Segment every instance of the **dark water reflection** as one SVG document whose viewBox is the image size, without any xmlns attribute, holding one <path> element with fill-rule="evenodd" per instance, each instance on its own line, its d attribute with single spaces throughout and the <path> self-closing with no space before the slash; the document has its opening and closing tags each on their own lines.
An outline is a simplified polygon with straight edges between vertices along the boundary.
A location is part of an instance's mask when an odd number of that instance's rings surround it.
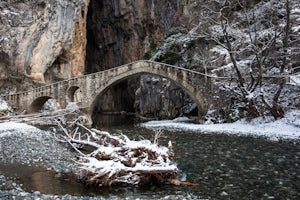
<svg viewBox="0 0 300 200">
<path fill-rule="evenodd" d="M 46 175 L 35 174 L 33 180 L 31 172 L 31 179 L 21 178 L 22 183 L 30 186 L 25 188 L 28 190 L 42 190 L 36 186 L 41 182 L 45 185 L 56 185 L 52 190 L 45 193 L 99 196 L 105 197 L 110 194 L 118 195 L 121 198 L 131 196 L 135 198 L 146 197 L 150 199 L 162 197 L 169 195 L 175 195 L 183 198 L 190 194 L 194 195 L 198 198 L 217 199 L 300 199 L 300 150 L 299 143 L 287 142 L 272 142 L 259 138 L 232 136 L 217 134 L 206 134 L 179 132 L 165 132 L 160 140 L 161 144 L 166 145 L 167 141 L 171 140 L 173 144 L 175 152 L 176 160 L 180 169 L 186 174 L 187 181 L 199 183 L 199 186 L 174 186 L 168 185 L 157 187 L 150 187 L 138 189 L 118 189 L 104 190 L 87 188 L 68 177 L 59 177 L 54 181 L 55 174 L 49 175 L 49 179 L 45 179 Z M 133 139 L 137 139 L 144 138 L 152 140 L 155 132 L 137 127 L 128 124 L 130 118 L 126 118 L 126 125 L 116 125 L 123 120 L 115 119 L 109 119 L 114 122 L 118 121 L 117 124 L 107 123 L 107 115 L 105 120 L 99 119 L 98 128 L 112 132 L 121 131 Z M 66 187 L 68 181 L 69 189 L 61 190 Z M 43 180 L 39 180 L 42 176 Z M 61 180 L 66 179 L 67 182 Z"/>
</svg>

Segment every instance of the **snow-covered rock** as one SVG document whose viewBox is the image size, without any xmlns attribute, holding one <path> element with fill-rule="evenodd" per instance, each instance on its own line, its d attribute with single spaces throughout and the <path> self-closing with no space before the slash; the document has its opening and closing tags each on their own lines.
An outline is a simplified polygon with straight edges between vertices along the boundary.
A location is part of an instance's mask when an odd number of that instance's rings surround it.
<svg viewBox="0 0 300 200">
<path fill-rule="evenodd" d="M 7 104 L 8 103 L 1 98 L 0 99 L 0 111 L 10 111 L 13 109 Z"/>
<path fill-rule="evenodd" d="M 294 75 L 290 76 L 290 80 L 289 83 L 293 85 L 300 85 L 300 74 L 296 75 Z"/>
</svg>

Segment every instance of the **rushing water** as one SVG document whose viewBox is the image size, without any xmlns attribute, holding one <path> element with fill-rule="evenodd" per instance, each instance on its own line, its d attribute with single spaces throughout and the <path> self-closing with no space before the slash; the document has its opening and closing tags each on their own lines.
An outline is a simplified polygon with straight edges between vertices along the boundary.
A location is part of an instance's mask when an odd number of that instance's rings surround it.
<svg viewBox="0 0 300 200">
<path fill-rule="evenodd" d="M 150 199 L 173 195 L 181 197 L 192 197 L 208 199 L 300 199 L 300 149 L 299 144 L 291 142 L 273 142 L 260 138 L 233 136 L 218 134 L 206 134 L 183 132 L 169 132 L 165 131 L 164 135 L 159 139 L 162 144 L 166 145 L 168 140 L 172 141 L 175 153 L 175 160 L 185 176 L 187 181 L 200 184 L 197 186 L 175 186 L 171 185 L 147 187 L 147 188 L 128 188 L 104 190 L 88 188 L 74 181 L 74 177 L 52 174 L 54 172 L 48 172 L 36 170 L 31 171 L 24 168 L 24 174 L 16 174 L 26 190 L 39 190 L 44 193 L 81 195 L 100 196 L 104 197 L 110 194 L 116 195 L 120 197 L 132 196 L 133 198 L 146 197 Z M 98 126 L 102 129 L 110 131 L 121 131 L 133 139 L 137 139 L 144 138 L 152 140 L 155 132 L 132 125 L 129 117 L 103 116 L 99 119 Z M 116 124 L 126 124 L 119 126 Z M 48 190 L 43 190 L 43 188 L 48 188 Z M 41 188 L 39 185 L 46 186 Z M 56 186 L 46 187 L 50 185 Z"/>
</svg>

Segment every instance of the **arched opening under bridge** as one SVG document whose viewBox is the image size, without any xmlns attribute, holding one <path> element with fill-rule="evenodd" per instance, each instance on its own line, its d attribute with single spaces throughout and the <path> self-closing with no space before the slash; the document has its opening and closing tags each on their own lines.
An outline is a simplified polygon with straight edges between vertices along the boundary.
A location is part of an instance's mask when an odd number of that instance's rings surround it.
<svg viewBox="0 0 300 200">
<path fill-rule="evenodd" d="M 80 92 L 81 92 L 79 87 L 77 86 L 71 86 L 68 90 L 67 92 L 68 102 L 80 102 L 82 97 L 81 98 Z"/>
<path fill-rule="evenodd" d="M 52 98 L 52 97 L 47 96 L 43 96 L 41 97 L 40 97 L 36 99 L 30 104 L 29 111 L 30 112 L 32 113 L 41 111 L 43 107 L 48 100 Z"/>
<path fill-rule="evenodd" d="M 102 112 L 105 112 L 104 106 L 105 102 L 103 100 L 106 95 L 111 95 L 113 90 L 118 90 L 124 93 L 131 93 L 135 98 L 133 102 L 132 98 L 129 102 L 126 98 L 123 102 L 127 105 L 118 104 L 122 106 L 118 108 L 117 112 L 119 113 L 122 111 L 130 111 L 139 112 L 134 114 L 140 114 L 144 117 L 148 119 L 162 119 L 154 112 L 164 112 L 156 108 L 160 108 L 164 104 L 165 98 L 157 96 L 161 91 L 165 89 L 166 85 L 169 85 L 170 80 L 172 87 L 172 91 L 166 91 L 170 96 L 181 97 L 179 98 L 168 99 L 168 103 L 172 106 L 173 112 L 177 113 L 176 118 L 182 114 L 183 109 L 191 115 L 194 116 L 198 116 L 198 105 L 195 100 L 196 98 L 190 91 L 178 82 L 168 77 L 165 77 L 160 75 L 147 72 L 139 72 L 131 74 L 130 76 L 123 76 L 121 75 L 109 81 L 109 83 L 103 88 L 95 92 L 93 102 L 90 107 L 90 111 L 92 116 L 93 124 L 97 123 L 97 115 Z M 126 81 L 132 79 L 140 81 L 140 77 L 142 77 L 141 85 L 140 88 L 133 88 L 136 90 L 128 91 L 128 86 L 122 88 L 126 83 Z M 142 98 L 151 99 L 152 103 L 147 107 L 146 112 L 139 110 L 139 106 L 146 106 L 139 104 L 139 100 L 143 100 L 144 103 L 146 101 Z M 111 98 L 112 101 L 108 104 L 116 104 L 118 101 L 122 101 L 121 97 L 116 101 Z M 168 111 L 164 111 L 165 113 L 164 119 L 168 117 Z M 149 86 L 150 84 L 150 90 L 144 91 Z M 155 88 L 156 86 L 156 91 L 149 91 Z M 131 106 L 131 110 L 127 109 Z M 135 94 L 140 91 L 140 94 Z M 190 98 L 185 98 L 188 96 Z M 177 94 L 170 94 L 175 93 Z M 184 106 L 182 105 L 187 104 Z"/>
</svg>

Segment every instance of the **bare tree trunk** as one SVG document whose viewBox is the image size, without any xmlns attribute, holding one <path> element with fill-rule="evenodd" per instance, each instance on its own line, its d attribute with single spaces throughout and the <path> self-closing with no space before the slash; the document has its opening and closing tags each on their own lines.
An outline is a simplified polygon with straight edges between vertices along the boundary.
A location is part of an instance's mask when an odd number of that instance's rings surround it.
<svg viewBox="0 0 300 200">
<path fill-rule="evenodd" d="M 290 25 L 291 27 L 290 20 L 290 10 L 291 12 L 290 4 L 289 0 L 286 0 L 285 8 L 286 10 L 286 22 L 284 30 L 283 47 L 283 53 L 282 64 L 280 70 L 280 74 L 283 74 L 285 69 L 286 68 L 288 64 L 287 61 L 288 61 L 287 56 L 287 49 L 289 45 Z M 284 112 L 282 108 L 279 106 L 278 102 L 285 83 L 285 78 L 281 78 L 281 80 L 278 88 L 273 98 L 272 106 L 270 111 L 273 116 L 275 119 L 280 118 L 281 118 L 284 116 Z"/>
<path fill-rule="evenodd" d="M 245 87 L 245 81 L 238 67 L 238 66 L 234 53 L 230 39 L 227 29 L 227 19 L 226 21 L 225 19 L 226 23 L 225 25 L 222 19 L 221 22 L 221 23 L 223 30 L 223 34 L 225 39 L 226 45 L 227 50 L 230 56 L 231 61 L 233 65 L 233 67 L 237 75 L 237 79 L 238 87 L 239 88 L 241 92 L 243 97 L 243 101 L 246 103 L 248 114 L 249 117 L 252 118 L 259 116 L 259 113 L 255 104 L 255 100 L 253 99 L 248 99 L 247 96 L 249 92 Z"/>
<path fill-rule="evenodd" d="M 226 46 L 235 71 L 237 73 L 238 83 L 240 87 L 241 88 L 243 93 L 246 92 L 243 90 L 244 86 L 244 80 L 239 69 L 238 68 L 234 53 L 233 52 L 233 51 L 230 39 L 228 35 L 227 28 L 227 19 L 225 25 L 222 19 L 221 21 L 221 25 L 222 23 L 224 37 L 226 42 Z"/>
</svg>

